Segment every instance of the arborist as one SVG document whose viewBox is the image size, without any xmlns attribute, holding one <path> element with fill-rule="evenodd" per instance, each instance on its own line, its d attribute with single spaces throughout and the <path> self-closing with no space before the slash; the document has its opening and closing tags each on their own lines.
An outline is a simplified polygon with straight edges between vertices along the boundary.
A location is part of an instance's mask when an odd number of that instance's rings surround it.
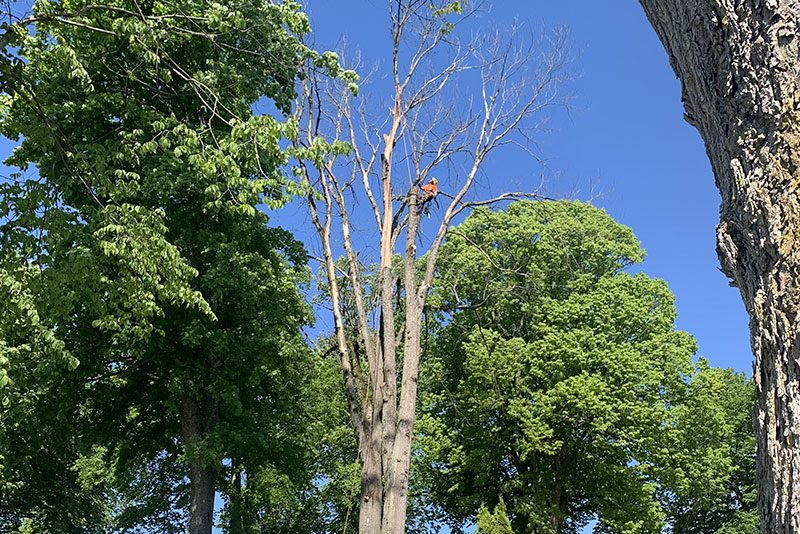
<svg viewBox="0 0 800 534">
<path fill-rule="evenodd" d="M 433 176 L 429 181 L 429 182 L 421 187 L 421 197 L 418 209 L 418 213 L 421 213 L 424 208 L 426 212 L 426 214 L 429 213 L 427 205 L 429 202 L 435 199 L 438 193 L 437 184 L 437 179 Z"/>
</svg>

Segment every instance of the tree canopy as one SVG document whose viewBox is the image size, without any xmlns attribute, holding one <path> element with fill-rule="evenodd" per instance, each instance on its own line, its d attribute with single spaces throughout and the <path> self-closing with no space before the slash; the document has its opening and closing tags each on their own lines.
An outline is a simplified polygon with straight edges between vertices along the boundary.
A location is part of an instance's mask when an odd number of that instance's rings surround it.
<svg viewBox="0 0 800 534">
<path fill-rule="evenodd" d="M 0 320 L 3 415 L 2 451 L 3 522 L 12 526 L 30 520 L 38 530 L 79 531 L 87 522 L 101 529 L 105 517 L 121 528 L 146 523 L 163 532 L 182 530 L 179 503 L 213 500 L 215 486 L 227 493 L 225 471 L 270 469 L 299 482 L 308 477 L 307 414 L 303 397 L 314 375 L 313 359 L 298 329 L 311 318 L 300 290 L 308 279 L 304 247 L 283 229 L 271 227 L 265 209 L 281 207 L 293 185 L 283 174 L 288 155 L 280 143 L 297 132 L 291 121 L 251 112 L 253 104 L 262 97 L 271 100 L 279 112 L 289 113 L 300 63 L 309 60 L 333 73 L 336 58 L 317 55 L 299 41 L 310 26 L 298 3 L 241 1 L 224 4 L 201 1 L 96 4 L 85 2 L 36 2 L 32 14 L 3 27 L 1 133 L 19 143 L 5 163 L 21 170 L 0 186 L 0 271 L 2 307 L 13 312 Z"/>
<path fill-rule="evenodd" d="M 631 230 L 613 221 L 604 211 L 579 202 L 513 202 L 506 211 L 477 210 L 447 234 L 435 290 L 437 326 L 429 341 L 424 419 L 419 436 L 421 453 L 418 476 L 433 486 L 429 505 L 440 507 L 444 520 L 461 529 L 485 502 L 493 505 L 503 495 L 516 532 L 577 532 L 596 516 L 599 532 L 659 532 L 668 518 L 659 501 L 660 487 L 672 491 L 680 487 L 662 477 L 659 452 L 666 446 L 676 468 L 690 468 L 727 480 L 732 466 L 711 465 L 725 456 L 729 449 L 705 443 L 712 451 L 691 443 L 688 428 L 701 399 L 686 399 L 686 385 L 694 369 L 695 342 L 690 335 L 675 328 L 674 298 L 663 281 L 625 270 L 643 259 L 644 253 Z M 666 427 L 676 424 L 686 431 L 667 445 Z M 702 384 L 707 374 L 688 383 L 704 395 L 713 395 Z M 695 480 L 711 494 L 722 482 Z M 725 401 L 747 403 L 747 396 L 739 395 Z M 706 462 L 679 456 L 703 454 Z M 715 403 L 716 414 L 725 411 Z"/>
</svg>

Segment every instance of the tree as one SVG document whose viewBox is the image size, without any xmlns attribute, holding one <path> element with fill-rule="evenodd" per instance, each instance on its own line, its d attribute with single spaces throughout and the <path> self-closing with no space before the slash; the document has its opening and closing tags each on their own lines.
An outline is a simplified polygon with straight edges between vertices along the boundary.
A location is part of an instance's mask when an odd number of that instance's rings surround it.
<svg viewBox="0 0 800 534">
<path fill-rule="evenodd" d="M 514 534 L 506 513 L 506 506 L 501 496 L 492 514 L 491 514 L 483 503 L 477 517 L 477 525 L 476 534 Z"/>
<path fill-rule="evenodd" d="M 696 127 L 704 141 L 722 200 L 717 237 L 717 250 L 722 269 L 739 290 L 750 318 L 751 344 L 756 360 L 754 376 L 758 406 L 755 419 L 761 527 L 765 534 L 795 534 L 800 532 L 800 394 L 797 389 L 800 369 L 796 364 L 800 341 L 796 333 L 800 271 L 797 241 L 798 185 L 796 176 L 800 161 L 797 75 L 800 53 L 797 42 L 800 19 L 797 3 L 789 0 L 761 1 L 639 0 L 668 54 L 670 63 L 681 82 L 686 121 Z"/>
<path fill-rule="evenodd" d="M 659 483 L 658 495 L 666 514 L 670 532 L 674 534 L 691 534 L 737 532 L 752 534 L 758 530 L 755 464 L 755 439 L 752 427 L 752 410 L 754 402 L 754 386 L 744 375 L 728 369 L 711 368 L 706 360 L 701 357 L 684 393 L 673 399 L 660 443 L 651 456 Z"/>
<path fill-rule="evenodd" d="M 303 447 L 290 439 L 303 434 L 307 415 L 301 395 L 314 364 L 298 330 L 310 313 L 296 287 L 307 278 L 305 250 L 285 230 L 267 227 L 268 217 L 258 206 L 278 207 L 286 201 L 288 182 L 280 173 L 288 157 L 279 144 L 297 127 L 251 111 L 252 103 L 266 96 L 285 114 L 290 110 L 298 68 L 305 59 L 330 72 L 339 68 L 330 56 L 319 56 L 300 43 L 299 35 L 309 31 L 308 22 L 296 1 L 215 3 L 205 1 L 96 3 L 66 0 L 34 3 L 33 14 L 18 16 L 9 8 L 0 41 L 2 133 L 20 143 L 6 163 L 21 170 L 0 186 L 0 275 L 2 308 L 14 314 L 1 322 L 0 369 L 5 421 L 23 421 L 40 392 L 51 390 L 55 409 L 46 428 L 62 438 L 56 451 L 66 453 L 57 469 L 66 481 L 58 490 L 65 495 L 78 488 L 79 468 L 108 462 L 116 465 L 115 486 L 131 505 L 115 512 L 119 521 L 141 518 L 141 508 L 166 514 L 176 501 L 186 505 L 188 533 L 211 533 L 215 489 L 236 493 L 236 484 L 219 486 L 218 479 L 269 465 L 288 476 L 303 477 Z M 30 451 L 14 440 L 14 432 L 37 425 L 15 426 L 4 423 L 4 483 L 18 493 L 28 491 L 21 480 L 36 481 L 31 489 L 51 483 L 37 476 L 19 479 Z M 46 529 L 59 520 L 40 517 L 60 510 L 56 499 L 14 511 L 8 519 L 13 527 L 27 519 Z M 164 482 L 163 491 L 142 486 L 142 474 Z M 142 508 L 140 489 L 161 500 Z M 84 513 L 68 516 L 75 526 L 89 521 Z"/>
<path fill-rule="evenodd" d="M 754 503 L 754 442 L 748 423 L 753 396 L 752 384 L 731 371 L 711 368 L 702 358 L 695 367 L 690 360 L 696 346 L 688 334 L 675 330 L 673 297 L 664 282 L 624 271 L 645 257 L 632 232 L 589 204 L 558 202 L 514 202 L 504 211 L 475 210 L 459 227 L 451 228 L 442 249 L 434 291 L 428 305 L 431 327 L 421 398 L 418 453 L 414 464 L 414 483 L 420 487 L 414 509 L 423 519 L 444 521 L 461 530 L 483 503 L 505 498 L 516 531 L 542 533 L 579 532 L 592 517 L 598 518 L 597 532 L 660 532 L 663 524 L 674 534 L 712 532 L 750 521 Z"/>
<path fill-rule="evenodd" d="M 624 271 L 644 258 L 644 252 L 630 229 L 614 222 L 604 211 L 578 202 L 519 202 L 512 203 L 506 211 L 475 210 L 462 224 L 450 230 L 442 250 L 431 306 L 441 324 L 432 336 L 420 431 L 420 477 L 432 481 L 430 505 L 438 506 L 453 528 L 462 528 L 483 501 L 493 505 L 498 495 L 504 497 L 516 532 L 577 533 L 596 515 L 600 533 L 660 532 L 664 517 L 656 494 L 658 477 L 652 468 L 650 450 L 660 443 L 670 404 L 683 391 L 685 378 L 691 373 L 695 341 L 686 333 L 675 329 L 674 298 L 663 281 Z"/>
<path fill-rule="evenodd" d="M 520 42 L 512 31 L 463 41 L 461 31 L 476 8 L 476 2 L 399 0 L 390 3 L 391 47 L 384 56 L 389 59 L 389 112 L 366 105 L 364 85 L 359 88 L 361 106 L 354 104 L 354 86 L 324 83 L 310 71 L 305 79 L 296 112 L 301 131 L 294 150 L 299 160 L 296 170 L 306 188 L 309 213 L 321 242 L 321 256 L 330 289 L 337 349 L 340 359 L 351 421 L 359 447 L 361 474 L 359 532 L 398 534 L 405 530 L 409 469 L 416 404 L 422 315 L 446 229 L 454 218 L 476 205 L 515 197 L 507 192 L 493 199 L 473 200 L 470 193 L 488 156 L 504 145 L 516 144 L 528 150 L 542 110 L 559 102 L 555 92 L 565 59 L 564 36 L 556 36 L 551 50 L 544 51 Z M 449 198 L 433 229 L 424 258 L 418 266 L 421 217 L 418 188 L 436 173 L 440 178 L 440 187 Z M 342 307 L 336 243 L 341 243 L 346 263 L 345 273 L 354 296 L 356 329 L 348 332 Z M 357 249 L 367 247 L 379 251 L 376 287 L 366 287 Z M 475 108 L 459 89 L 455 83 L 457 79 L 477 81 Z M 375 297 L 375 314 L 371 314 L 368 292 Z M 374 233 L 353 231 L 373 225 Z M 398 166 L 404 155 L 409 167 Z M 398 180 L 398 172 L 409 175 Z"/>
<path fill-rule="evenodd" d="M 311 385 L 303 391 L 303 401 L 311 412 L 307 418 L 308 434 L 292 436 L 295 445 L 303 448 L 303 473 L 291 473 L 277 464 L 263 462 L 246 470 L 246 476 L 235 482 L 242 487 L 236 495 L 231 493 L 221 520 L 223 532 L 238 533 L 291 534 L 299 532 L 314 534 L 328 534 L 332 532 L 351 534 L 357 532 L 359 474 L 355 443 L 349 422 L 341 384 L 341 373 L 337 359 L 325 356 L 317 361 L 313 370 L 314 379 Z"/>
</svg>

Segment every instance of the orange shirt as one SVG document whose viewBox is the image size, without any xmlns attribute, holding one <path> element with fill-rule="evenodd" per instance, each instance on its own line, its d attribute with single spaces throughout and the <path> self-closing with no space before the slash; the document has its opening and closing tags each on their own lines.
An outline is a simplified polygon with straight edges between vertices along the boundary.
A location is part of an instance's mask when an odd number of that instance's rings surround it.
<svg viewBox="0 0 800 534">
<path fill-rule="evenodd" d="M 423 192 L 430 196 L 434 196 L 438 193 L 436 184 L 430 183 L 429 183 L 421 187 Z"/>
</svg>

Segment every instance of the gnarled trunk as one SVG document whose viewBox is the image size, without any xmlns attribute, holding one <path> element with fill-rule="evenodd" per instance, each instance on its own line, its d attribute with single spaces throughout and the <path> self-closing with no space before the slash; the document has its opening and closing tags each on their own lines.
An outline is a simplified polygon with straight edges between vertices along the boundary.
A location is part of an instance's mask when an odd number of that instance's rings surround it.
<svg viewBox="0 0 800 534">
<path fill-rule="evenodd" d="M 750 317 L 751 343 L 756 360 L 754 375 L 758 400 L 754 418 L 758 460 L 759 504 L 762 532 L 772 534 L 800 534 L 800 367 L 800 202 L 797 195 L 800 184 L 800 63 L 797 34 L 800 29 L 800 4 L 795 0 L 639 0 L 669 54 L 671 64 L 682 83 L 687 120 L 698 129 L 705 142 L 722 199 L 720 224 L 717 230 L 717 249 L 722 268 L 738 287 Z"/>
</svg>

